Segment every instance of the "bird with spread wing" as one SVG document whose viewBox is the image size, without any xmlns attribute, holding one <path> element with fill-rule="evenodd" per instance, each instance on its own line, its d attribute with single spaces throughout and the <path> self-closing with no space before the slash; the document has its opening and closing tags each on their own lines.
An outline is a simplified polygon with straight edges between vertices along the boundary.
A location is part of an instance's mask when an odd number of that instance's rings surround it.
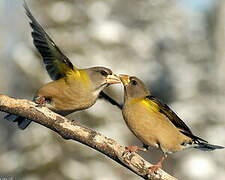
<svg viewBox="0 0 225 180">
<path fill-rule="evenodd" d="M 24 6 L 27 15 L 30 20 L 30 25 L 32 29 L 32 33 L 33 42 L 35 46 L 41 55 L 47 71 L 49 75 L 53 81 L 46 84 L 37 91 L 33 99 L 37 104 L 46 106 L 53 111 L 65 116 L 73 112 L 86 109 L 92 106 L 96 101 L 100 97 L 104 98 L 111 103 L 121 108 L 121 105 L 114 100 L 109 96 L 103 92 L 103 89 L 109 85 L 112 84 L 120 83 L 120 79 L 109 69 L 104 67 L 93 67 L 85 69 L 79 69 L 73 65 L 69 59 L 65 56 L 53 41 L 43 28 L 34 17 L 28 7 L 25 1 Z M 11 114 L 4 117 L 10 121 L 17 122 L 20 129 L 25 129 L 29 125 L 31 121 L 22 117 Z"/>
</svg>

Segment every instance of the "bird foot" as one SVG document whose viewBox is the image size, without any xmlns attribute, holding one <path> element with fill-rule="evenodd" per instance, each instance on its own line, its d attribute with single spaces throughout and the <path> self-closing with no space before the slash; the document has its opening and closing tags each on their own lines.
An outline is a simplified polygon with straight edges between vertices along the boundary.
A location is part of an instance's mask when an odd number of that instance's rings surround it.
<svg viewBox="0 0 225 180">
<path fill-rule="evenodd" d="M 38 96 L 34 98 L 34 101 L 37 105 L 37 107 L 43 107 L 47 102 L 44 96 Z"/>
<path fill-rule="evenodd" d="M 150 167 L 149 168 L 149 172 L 150 174 L 155 173 L 161 168 L 162 168 L 162 164 L 163 162 L 167 157 L 167 156 L 165 153 L 164 155 L 157 164 L 153 165 Z"/>
<path fill-rule="evenodd" d="M 141 148 L 137 146 L 126 146 L 125 148 L 125 152 L 131 152 L 129 153 L 135 152 L 135 153 L 139 151 L 144 151 L 144 152 L 148 150 L 145 148 Z"/>
<path fill-rule="evenodd" d="M 153 165 L 150 167 L 149 168 L 149 174 L 156 173 L 161 167 L 162 169 L 162 164 L 160 163 L 156 163 L 158 164 Z"/>
</svg>

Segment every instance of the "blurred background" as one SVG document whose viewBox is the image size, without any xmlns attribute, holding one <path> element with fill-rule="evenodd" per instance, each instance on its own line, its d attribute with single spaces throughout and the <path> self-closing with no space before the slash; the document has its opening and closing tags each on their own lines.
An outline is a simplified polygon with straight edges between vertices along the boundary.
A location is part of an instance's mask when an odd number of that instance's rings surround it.
<svg viewBox="0 0 225 180">
<path fill-rule="evenodd" d="M 171 107 L 192 129 L 195 134 L 214 144 L 225 145 L 225 50 L 225 1 L 221 0 L 101 0 L 47 0 L 26 0 L 34 15 L 57 44 L 73 63 L 79 67 L 104 66 L 111 68 L 114 72 L 134 75 L 139 77 L 147 84 L 153 95 L 161 99 Z M 34 123 L 24 131 L 18 130 L 16 126 L 3 120 L 5 113 L 0 112 L 0 175 L 10 175 L 22 180 L 56 179 L 81 180 L 133 180 L 141 178 L 99 153 L 85 146 L 75 142 L 63 140 L 60 136 L 44 127 Z M 21 0 L 0 0 L 0 92 L 13 97 L 31 99 L 37 89 L 45 83 L 50 81 L 37 50 L 33 46 L 27 17 L 25 15 Z M 224 180 L 225 174 L 225 151 L 204 152 L 192 149 L 170 155 L 162 168 L 179 179 L 192 180 Z M 106 102 L 100 100 L 91 109 L 68 116 L 74 119 L 114 139 L 123 145 L 141 145 L 140 141 L 129 131 L 124 122 L 120 111 Z M 146 153 L 140 153 L 145 159 L 153 163 L 157 162 L 162 154 L 159 150 L 151 150 Z M 109 88 L 108 92 L 119 101 L 123 101 L 123 90 L 120 84 Z"/>
</svg>

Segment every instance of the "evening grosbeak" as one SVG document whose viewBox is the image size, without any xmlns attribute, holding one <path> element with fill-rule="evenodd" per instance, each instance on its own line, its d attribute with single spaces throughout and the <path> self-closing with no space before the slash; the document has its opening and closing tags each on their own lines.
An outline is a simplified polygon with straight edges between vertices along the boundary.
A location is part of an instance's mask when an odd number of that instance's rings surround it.
<svg viewBox="0 0 225 180">
<path fill-rule="evenodd" d="M 42 57 L 47 71 L 53 81 L 46 84 L 37 91 L 35 95 L 33 100 L 38 104 L 44 105 L 53 111 L 60 114 L 65 116 L 73 112 L 86 109 L 92 106 L 96 101 L 99 96 L 101 96 L 115 105 L 122 107 L 118 103 L 101 91 L 106 87 L 111 84 L 120 83 L 120 79 L 109 69 L 104 67 L 93 67 L 85 69 L 79 69 L 73 65 L 70 61 L 61 51 L 33 16 L 25 2 L 24 4 L 25 9 L 27 15 L 31 21 L 30 24 L 33 30 L 32 32 L 33 42 Z M 5 118 L 11 121 L 18 123 L 19 128 L 24 129 L 32 122 L 28 119 L 14 115 L 9 114 Z"/>
<path fill-rule="evenodd" d="M 145 86 L 142 81 L 135 77 L 126 75 L 120 75 L 120 78 L 124 86 L 124 105 L 122 109 L 122 113 L 125 121 L 130 130 L 134 133 L 139 140 L 143 143 L 144 147 L 148 148 L 148 146 L 159 148 L 163 151 L 164 155 L 160 161 L 157 164 L 150 167 L 150 172 L 154 172 L 161 168 L 163 160 L 167 157 L 167 154 L 175 152 L 180 151 L 187 148 L 194 148 L 199 149 L 205 151 L 211 151 L 217 149 L 221 149 L 225 147 L 214 145 L 208 144 L 208 142 L 194 135 L 186 124 L 165 104 L 161 103 L 158 99 L 151 95 L 149 91 Z M 136 146 L 128 146 L 125 150 L 132 152 L 136 152 L 140 150 L 147 150 Z"/>
</svg>

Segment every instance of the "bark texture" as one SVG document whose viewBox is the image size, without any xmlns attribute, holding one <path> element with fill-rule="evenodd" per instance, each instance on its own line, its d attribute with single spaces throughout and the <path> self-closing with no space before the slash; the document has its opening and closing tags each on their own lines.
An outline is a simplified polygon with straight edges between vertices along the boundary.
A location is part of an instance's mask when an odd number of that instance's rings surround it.
<svg viewBox="0 0 225 180">
<path fill-rule="evenodd" d="M 2 94 L 0 94 L 0 111 L 2 111 L 25 117 L 50 129 L 61 135 L 66 140 L 70 139 L 79 142 L 88 146 L 104 154 L 118 163 L 132 171 L 136 174 L 145 179 L 154 180 L 176 180 L 176 179 L 160 169 L 156 174 L 148 174 L 148 168 L 152 165 L 137 154 L 133 153 L 125 152 L 125 146 L 119 145 L 116 141 L 101 134 L 76 122 L 75 120 L 71 121 L 66 118 L 55 113 L 44 107 L 37 107 L 35 103 L 31 101 L 27 100 L 18 99 L 12 98 Z"/>
</svg>

